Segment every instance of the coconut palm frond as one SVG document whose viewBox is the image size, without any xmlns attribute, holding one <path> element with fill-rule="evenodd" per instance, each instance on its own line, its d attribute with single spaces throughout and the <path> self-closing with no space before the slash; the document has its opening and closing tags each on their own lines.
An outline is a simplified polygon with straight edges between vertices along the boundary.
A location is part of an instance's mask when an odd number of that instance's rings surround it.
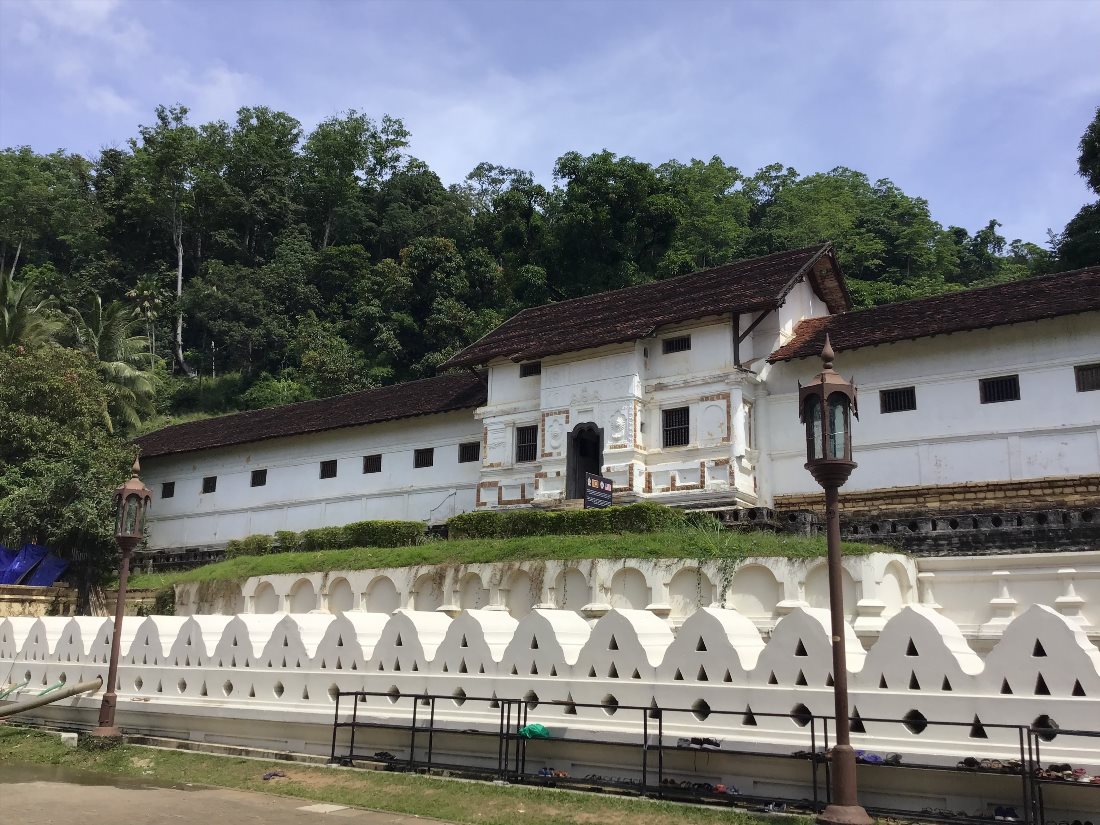
<svg viewBox="0 0 1100 825">
<path fill-rule="evenodd" d="M 16 283 L 12 275 L 0 273 L 0 346 L 15 346 L 34 347 L 55 339 L 64 324 L 51 314 L 52 303 L 36 291 L 31 283 Z"/>
</svg>

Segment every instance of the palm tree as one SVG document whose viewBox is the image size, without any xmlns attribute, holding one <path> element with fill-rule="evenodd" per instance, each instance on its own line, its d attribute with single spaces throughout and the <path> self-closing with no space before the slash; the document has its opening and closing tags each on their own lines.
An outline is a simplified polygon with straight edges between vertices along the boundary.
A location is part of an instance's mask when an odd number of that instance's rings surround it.
<svg viewBox="0 0 1100 825">
<path fill-rule="evenodd" d="M 0 346 L 22 346 L 30 348 L 54 340 L 63 323 L 49 313 L 50 302 L 35 290 L 30 282 L 16 283 L 13 274 L 0 272 Z"/>
<path fill-rule="evenodd" d="M 155 383 L 152 368 L 146 369 L 147 338 L 138 331 L 141 320 L 137 311 L 117 300 L 105 305 L 96 295 L 85 312 L 71 307 L 68 312 L 70 318 L 69 341 L 74 347 L 91 355 L 96 361 L 97 370 L 110 392 L 106 415 L 108 427 L 113 431 L 115 423 L 121 423 L 125 427 L 136 427 L 145 416 L 154 413 Z"/>
<path fill-rule="evenodd" d="M 126 296 L 135 303 L 137 311 L 145 320 L 146 333 L 149 343 L 150 365 L 155 367 L 155 350 L 156 344 L 154 323 L 159 314 L 160 309 L 167 299 L 168 292 L 162 285 L 159 275 L 149 273 L 139 277 L 134 287 L 127 291 Z"/>
</svg>

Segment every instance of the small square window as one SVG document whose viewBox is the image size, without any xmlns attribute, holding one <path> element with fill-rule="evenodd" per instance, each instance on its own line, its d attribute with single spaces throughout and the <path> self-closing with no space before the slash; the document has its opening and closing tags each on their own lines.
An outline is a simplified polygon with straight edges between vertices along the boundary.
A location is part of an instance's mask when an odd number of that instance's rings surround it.
<svg viewBox="0 0 1100 825">
<path fill-rule="evenodd" d="M 326 460 L 320 462 L 320 470 L 319 477 L 322 479 L 326 479 L 335 478 L 337 475 L 337 460 Z"/>
<path fill-rule="evenodd" d="M 434 466 L 434 448 L 421 448 L 414 451 L 414 468 L 425 468 Z"/>
<path fill-rule="evenodd" d="M 679 408 L 667 409 L 662 411 L 663 419 L 663 447 L 685 446 L 689 444 L 690 407 L 681 407 Z"/>
<path fill-rule="evenodd" d="M 463 463 L 474 462 L 480 460 L 480 442 L 473 442 L 463 443 L 459 445 L 459 455 L 458 459 L 459 463 Z"/>
<path fill-rule="evenodd" d="M 161 498 L 166 499 L 174 497 L 175 486 L 175 482 L 164 482 L 162 485 Z"/>
<path fill-rule="evenodd" d="M 516 427 L 516 462 L 531 462 L 537 459 L 538 425 Z"/>
<path fill-rule="evenodd" d="M 266 485 L 267 481 L 267 469 L 256 469 L 251 472 L 251 487 L 261 487 Z"/>
<path fill-rule="evenodd" d="M 915 410 L 916 404 L 915 387 L 905 387 L 880 391 L 880 412 L 884 414 Z"/>
<path fill-rule="evenodd" d="M 1076 392 L 1100 391 L 1100 364 L 1090 364 L 1075 367 Z"/>
<path fill-rule="evenodd" d="M 210 476 L 208 477 L 204 477 L 202 481 L 202 493 L 213 493 L 216 491 L 217 483 L 217 476 Z"/>
<path fill-rule="evenodd" d="M 687 351 L 691 349 L 691 335 L 674 337 L 662 339 L 662 351 L 664 355 Z"/>
<path fill-rule="evenodd" d="M 522 363 L 520 366 L 520 376 L 521 378 L 538 376 L 541 375 L 541 361 Z"/>
<path fill-rule="evenodd" d="M 996 403 L 1020 400 L 1020 392 L 1018 375 L 1008 375 L 980 380 L 980 399 L 982 404 Z"/>
<path fill-rule="evenodd" d="M 382 468 L 382 458 L 381 454 L 375 454 L 371 455 L 363 456 L 363 473 L 380 473 Z"/>
</svg>

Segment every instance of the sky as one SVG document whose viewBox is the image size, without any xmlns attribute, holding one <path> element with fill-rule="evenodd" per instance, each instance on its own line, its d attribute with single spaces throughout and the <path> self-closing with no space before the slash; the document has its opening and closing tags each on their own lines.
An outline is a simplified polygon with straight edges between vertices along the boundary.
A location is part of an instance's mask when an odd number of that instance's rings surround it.
<svg viewBox="0 0 1100 825">
<path fill-rule="evenodd" d="M 427 162 L 447 184 L 460 181 L 481 160 L 528 170 L 549 184 L 555 159 L 569 150 L 590 153 L 605 149 L 652 163 L 717 156 L 747 173 L 777 161 L 806 174 L 846 165 L 927 199 L 937 221 L 974 230 L 996 217 L 1007 237 L 1045 243 L 1048 227 L 1058 231 L 1091 196 L 1076 171 L 1077 143 L 1100 103 L 1100 3 L 1095 0 L 908 2 L 708 2 L 697 0 L 576 2 L 524 0 L 470 2 L 315 0 L 0 0 L 0 145 L 94 154 L 105 146 L 124 146 L 159 103 L 189 105 L 193 122 L 232 118 L 239 106 L 265 105 L 287 111 L 308 127 L 348 109 L 400 117 L 412 133 L 411 153 Z"/>
</svg>

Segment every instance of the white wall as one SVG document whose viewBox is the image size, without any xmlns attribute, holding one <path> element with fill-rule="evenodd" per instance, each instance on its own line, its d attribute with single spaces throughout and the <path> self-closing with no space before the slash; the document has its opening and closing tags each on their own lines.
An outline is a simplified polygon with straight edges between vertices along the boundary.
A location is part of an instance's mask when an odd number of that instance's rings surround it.
<svg viewBox="0 0 1100 825">
<path fill-rule="evenodd" d="M 481 429 L 468 410 L 449 413 L 177 455 L 143 459 L 143 479 L 154 495 L 149 527 L 151 548 L 182 547 L 219 543 L 253 534 L 339 525 L 366 519 L 444 520 L 455 513 L 472 509 L 481 462 L 458 463 L 458 444 L 481 441 Z M 434 447 L 434 466 L 414 469 L 413 450 Z M 363 474 L 363 455 L 382 453 L 382 472 Z M 319 479 L 321 460 L 338 460 L 337 477 Z M 252 470 L 267 469 L 267 485 L 250 487 Z M 203 477 L 218 476 L 215 493 L 201 493 Z M 175 482 L 175 495 L 167 500 L 161 496 L 163 482 Z"/>
<path fill-rule="evenodd" d="M 996 481 L 1100 473 L 1100 392 L 1076 393 L 1074 366 L 1100 361 L 1100 312 L 916 340 L 838 353 L 835 369 L 854 380 L 859 391 L 860 419 L 853 423 L 853 456 L 858 464 L 845 489 L 864 490 L 913 485 L 936 485 L 980 481 Z M 762 371 L 769 391 L 763 419 L 769 445 L 765 470 L 774 495 L 815 492 L 820 489 L 802 466 L 805 460 L 804 431 L 797 418 L 797 381 L 806 382 L 821 369 L 819 359 L 808 358 L 770 366 Z M 979 379 L 1018 373 L 1021 400 L 990 404 L 979 402 Z M 917 410 L 882 415 L 878 390 L 907 386 L 916 387 Z"/>
</svg>

